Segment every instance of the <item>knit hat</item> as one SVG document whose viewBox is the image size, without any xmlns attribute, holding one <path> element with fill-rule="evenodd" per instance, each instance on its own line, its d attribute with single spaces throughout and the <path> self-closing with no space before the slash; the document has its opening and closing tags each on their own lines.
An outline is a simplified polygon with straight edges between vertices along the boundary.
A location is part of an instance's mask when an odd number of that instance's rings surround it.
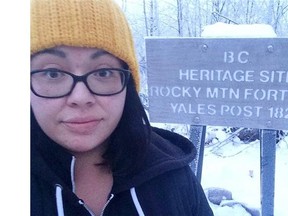
<svg viewBox="0 0 288 216">
<path fill-rule="evenodd" d="M 41 50 L 61 45 L 85 47 L 102 49 L 110 53 L 127 63 L 134 79 L 137 91 L 140 91 L 139 69 L 132 36 L 129 26 L 124 14 L 118 5 L 112 0 L 31 0 L 31 55 Z"/>
</svg>

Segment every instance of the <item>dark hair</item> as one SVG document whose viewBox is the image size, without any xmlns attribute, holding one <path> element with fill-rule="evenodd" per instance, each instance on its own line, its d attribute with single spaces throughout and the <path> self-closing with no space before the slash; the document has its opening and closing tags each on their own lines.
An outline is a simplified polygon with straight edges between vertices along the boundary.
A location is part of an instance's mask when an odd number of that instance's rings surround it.
<svg viewBox="0 0 288 216">
<path fill-rule="evenodd" d="M 126 100 L 122 116 L 117 127 L 112 134 L 109 146 L 103 157 L 107 160 L 112 169 L 113 173 L 117 175 L 130 174 L 136 172 L 143 162 L 150 142 L 150 125 L 144 108 L 142 104 L 139 96 L 136 90 L 134 81 L 132 77 L 129 80 L 127 87 Z"/>
<path fill-rule="evenodd" d="M 139 96 L 136 90 L 133 78 L 131 77 L 128 82 L 127 87 L 126 99 L 122 116 L 119 122 L 117 127 L 111 135 L 110 142 L 106 151 L 103 156 L 105 160 L 105 164 L 110 166 L 114 174 L 119 175 L 128 175 L 132 174 L 138 170 L 145 158 L 145 154 L 147 150 L 148 146 L 150 142 L 150 125 L 144 108 L 142 104 Z M 43 134 L 42 130 L 36 120 L 31 107 L 31 144 L 36 143 Z"/>
</svg>

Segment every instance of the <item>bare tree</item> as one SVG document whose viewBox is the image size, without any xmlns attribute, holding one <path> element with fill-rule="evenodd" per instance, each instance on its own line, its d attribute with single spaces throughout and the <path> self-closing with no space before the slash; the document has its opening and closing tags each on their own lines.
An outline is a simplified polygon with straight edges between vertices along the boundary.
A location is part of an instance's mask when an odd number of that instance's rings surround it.
<svg viewBox="0 0 288 216">
<path fill-rule="evenodd" d="M 158 14 L 158 5 L 157 0 L 148 0 L 148 4 L 146 0 L 143 0 L 143 10 L 145 22 L 146 34 L 148 36 L 152 36 L 159 35 Z M 148 7 L 148 11 L 147 9 Z"/>
<path fill-rule="evenodd" d="M 252 17 L 254 5 L 254 0 L 247 0 L 246 10 L 245 19 L 245 23 L 248 24 L 252 23 L 253 21 L 252 22 Z"/>
<path fill-rule="evenodd" d="M 122 0 L 121 4 L 122 2 L 121 7 L 124 12 L 125 12 L 127 8 L 127 0 Z"/>
<path fill-rule="evenodd" d="M 274 27 L 275 32 L 277 32 L 278 28 L 281 24 L 281 19 L 287 14 L 288 10 L 288 3 L 285 4 L 283 3 L 279 0 L 277 0 L 277 2 L 273 5 L 275 5 L 273 9 L 274 9 L 274 22 L 270 24 Z M 287 23 L 284 22 L 284 26 L 286 24 L 287 27 Z"/>
<path fill-rule="evenodd" d="M 177 0 L 177 16 L 178 32 L 178 36 L 183 37 L 183 4 L 182 0 Z"/>
<path fill-rule="evenodd" d="M 268 12 L 267 17 L 267 21 L 266 19 L 267 24 L 270 24 L 271 26 L 272 22 L 272 17 L 274 9 L 274 0 L 269 0 L 269 4 L 267 10 L 267 14 Z"/>
<path fill-rule="evenodd" d="M 213 0 L 212 3 L 212 11 L 217 13 L 221 15 L 224 15 L 222 14 L 223 12 L 226 1 L 217 0 Z M 219 21 L 217 18 L 216 21 Z"/>
</svg>

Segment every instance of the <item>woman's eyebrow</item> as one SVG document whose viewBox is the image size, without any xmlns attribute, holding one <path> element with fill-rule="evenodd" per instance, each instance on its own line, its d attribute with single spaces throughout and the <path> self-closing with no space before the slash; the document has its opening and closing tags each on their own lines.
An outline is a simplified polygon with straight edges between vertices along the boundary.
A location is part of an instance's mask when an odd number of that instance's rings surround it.
<svg viewBox="0 0 288 216">
<path fill-rule="evenodd" d="M 65 52 L 62 51 L 54 48 L 48 48 L 50 49 L 45 49 L 40 51 L 36 53 L 31 56 L 31 60 L 35 57 L 39 55 L 48 54 L 54 55 L 62 58 L 65 58 L 66 56 Z"/>
<path fill-rule="evenodd" d="M 104 55 L 108 55 L 106 54 L 111 55 L 110 53 L 104 50 L 97 50 L 96 52 L 91 55 L 91 59 L 94 59 L 100 57 Z"/>
</svg>

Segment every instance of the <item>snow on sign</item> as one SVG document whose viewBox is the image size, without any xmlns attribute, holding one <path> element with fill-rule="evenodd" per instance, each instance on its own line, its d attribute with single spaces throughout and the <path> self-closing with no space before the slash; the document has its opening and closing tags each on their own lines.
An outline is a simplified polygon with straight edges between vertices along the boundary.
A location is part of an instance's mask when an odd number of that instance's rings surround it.
<svg viewBox="0 0 288 216">
<path fill-rule="evenodd" d="M 149 105 L 149 114 L 152 122 L 171 123 L 180 123 L 198 125 L 208 125 L 250 127 L 265 129 L 288 129 L 288 38 L 206 38 L 146 38 L 146 47 Z"/>
</svg>

